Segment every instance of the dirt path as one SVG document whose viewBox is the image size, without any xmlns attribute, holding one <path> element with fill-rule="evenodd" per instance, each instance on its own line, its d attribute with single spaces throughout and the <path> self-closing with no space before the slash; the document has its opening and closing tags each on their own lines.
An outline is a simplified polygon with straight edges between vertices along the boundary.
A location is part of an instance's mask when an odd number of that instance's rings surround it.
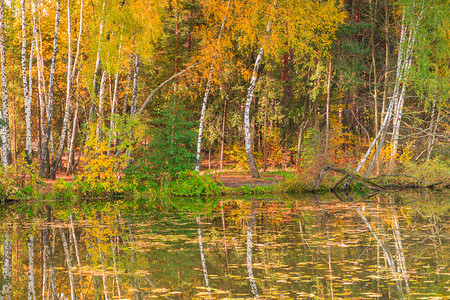
<svg viewBox="0 0 450 300">
<path fill-rule="evenodd" d="M 271 186 L 276 185 L 285 179 L 277 175 L 269 174 L 261 174 L 261 178 L 252 178 L 250 173 L 246 174 L 247 173 L 233 173 L 224 173 L 218 174 L 212 177 L 218 182 L 222 182 L 224 186 L 228 187 L 237 188 L 243 186 L 255 187 L 258 186 Z"/>
</svg>

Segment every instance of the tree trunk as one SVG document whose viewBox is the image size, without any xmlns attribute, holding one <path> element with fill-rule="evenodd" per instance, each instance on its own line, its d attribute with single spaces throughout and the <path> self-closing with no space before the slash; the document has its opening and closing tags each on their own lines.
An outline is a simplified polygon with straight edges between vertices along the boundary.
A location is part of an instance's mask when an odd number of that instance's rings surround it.
<svg viewBox="0 0 450 300">
<path fill-rule="evenodd" d="M 32 82 L 31 84 L 32 76 L 32 62 L 34 43 L 34 36 L 32 39 L 32 44 L 30 49 L 29 72 L 29 78 L 27 75 L 26 46 L 27 48 L 26 31 L 26 23 L 25 4 L 25 0 L 21 0 L 22 27 L 22 49 L 21 53 L 22 65 L 22 77 L 23 81 L 24 101 L 25 114 L 26 132 L 25 146 L 26 150 L 26 160 L 30 165 L 32 161 L 32 152 L 31 121 L 31 100 Z M 35 26 L 34 24 L 33 33 L 34 34 L 35 30 Z"/>
<path fill-rule="evenodd" d="M 12 242 L 10 239 L 9 235 L 5 232 L 4 241 L 4 254 L 3 273 L 2 286 L 3 284 L 2 290 L 0 295 L 0 299 L 11 300 L 11 296 L 12 278 L 11 273 L 12 275 Z"/>
<path fill-rule="evenodd" d="M 28 247 L 29 268 L 28 273 L 28 300 L 36 300 L 36 295 L 34 279 L 34 239 L 32 234 L 29 234 L 27 243 Z"/>
<path fill-rule="evenodd" d="M 420 12 L 415 23 L 416 24 L 405 24 L 405 17 L 402 18 L 402 32 L 408 32 L 408 41 L 406 45 L 403 43 L 400 44 L 399 57 L 400 59 L 400 53 L 403 54 L 403 47 L 406 47 L 406 51 L 404 56 L 401 61 L 402 63 L 401 81 L 402 89 L 399 99 L 395 102 L 393 113 L 393 132 L 391 140 L 392 144 L 391 154 L 389 166 L 389 171 L 393 172 L 394 162 L 397 154 L 398 140 L 404 102 L 404 97 L 408 80 L 409 74 L 415 43 L 417 31 L 424 12 L 423 4 L 420 9 Z"/>
<path fill-rule="evenodd" d="M 201 222 L 200 217 L 197 217 L 196 220 L 198 229 L 199 241 L 199 247 L 201 259 L 202 266 L 205 283 L 205 285 L 210 296 L 212 299 L 211 288 L 210 290 L 209 280 L 206 263 L 202 238 Z"/>
<path fill-rule="evenodd" d="M 375 29 L 374 22 L 374 17 L 372 0 L 369 1 L 370 9 L 370 18 L 372 21 L 370 37 L 371 48 L 372 64 L 374 80 L 373 84 L 374 86 L 374 111 L 375 131 L 374 129 L 375 134 L 377 133 L 378 129 L 378 93 L 377 72 L 376 65 L 375 52 L 374 33 Z M 377 1 L 375 1 L 375 9 L 377 5 Z"/>
<path fill-rule="evenodd" d="M 103 125 L 104 113 L 104 104 L 105 88 L 107 76 L 107 72 L 103 70 L 100 84 L 99 97 L 98 116 L 96 130 L 97 139 L 101 139 L 101 130 Z"/>
<path fill-rule="evenodd" d="M 438 111 L 437 116 L 437 118 L 435 117 L 436 113 L 436 100 L 434 97 L 431 115 L 430 129 L 430 133 L 428 137 L 427 147 L 427 151 L 426 162 L 430 160 L 433 147 L 435 140 L 435 136 L 437 127 L 439 123 L 440 115 L 440 111 Z"/>
<path fill-rule="evenodd" d="M 106 3 L 106 1 L 103 1 L 102 10 L 102 14 L 100 23 L 99 34 L 97 49 L 95 68 L 94 70 L 92 88 L 91 101 L 88 120 L 89 124 L 92 120 L 92 119 L 95 109 L 95 102 L 97 91 L 97 75 L 100 65 L 100 54 L 103 31 L 104 23 L 104 11 Z"/>
<path fill-rule="evenodd" d="M 252 266 L 252 256 L 253 244 L 252 240 L 253 232 L 253 226 L 255 225 L 255 221 L 257 212 L 259 205 L 257 202 L 252 202 L 252 209 L 248 220 L 247 227 L 247 253 L 246 258 L 247 272 L 248 272 L 251 289 L 255 299 L 259 299 L 259 295 L 256 282 L 254 276 Z"/>
<path fill-rule="evenodd" d="M 53 94 L 55 73 L 56 59 L 57 50 L 58 42 L 58 35 L 60 16 L 60 2 L 59 0 L 56 2 L 57 8 L 55 19 L 55 29 L 53 43 L 53 50 L 51 64 L 49 84 L 48 100 L 47 107 L 47 122 L 43 139 L 43 143 L 41 151 L 41 155 L 40 174 L 41 177 L 48 177 L 49 167 L 49 152 L 48 154 L 49 143 L 52 133 L 53 109 Z"/>
<path fill-rule="evenodd" d="M 325 163 L 326 163 L 328 159 L 329 137 L 329 121 L 330 107 L 330 103 L 331 83 L 331 76 L 332 64 L 332 60 L 330 56 L 329 61 L 328 77 L 327 88 L 327 97 L 326 116 L 326 137 L 325 154 L 324 159 Z"/>
<path fill-rule="evenodd" d="M 2 148 L 2 163 L 4 168 L 11 164 L 11 142 L 10 138 L 9 117 L 7 85 L 6 72 L 5 40 L 5 34 L 4 11 L 4 4 L 3 0 L 1 0 L 0 13 L 1 30 L 0 33 L 0 49 L 1 69 L 2 91 L 2 106 L 3 110 L 0 116 L 5 123 L 5 124 L 1 126 Z"/>
<path fill-rule="evenodd" d="M 73 122 L 70 141 L 69 145 L 68 156 L 67 175 L 68 175 L 73 172 L 71 171 L 72 167 L 74 164 L 74 145 L 77 128 L 78 121 L 79 93 L 79 73 L 77 76 L 77 98 L 74 113 Z"/>
<path fill-rule="evenodd" d="M 222 172 L 223 168 L 224 151 L 225 135 L 225 125 L 226 117 L 227 101 L 227 97 L 224 97 L 224 104 L 222 120 L 221 142 L 220 163 L 220 169 Z"/>
<path fill-rule="evenodd" d="M 63 246 L 64 250 L 65 258 L 69 275 L 69 280 L 71 296 L 71 300 L 75 300 L 76 298 L 75 292 L 74 289 L 74 279 L 72 269 L 72 265 L 69 252 L 69 249 L 65 233 L 64 232 L 63 228 L 59 228 L 61 236 Z"/>
<path fill-rule="evenodd" d="M 200 169 L 201 147 L 202 134 L 203 130 L 205 113 L 206 113 L 206 109 L 207 101 L 209 96 L 212 79 L 214 71 L 214 63 L 216 59 L 217 55 L 217 49 L 219 45 L 223 31 L 227 16 L 227 14 L 231 1 L 229 0 L 227 6 L 226 12 L 222 22 L 218 37 L 217 39 L 216 48 L 214 52 L 212 64 L 209 71 L 209 75 L 203 100 L 202 107 L 201 115 L 199 125 L 199 130 L 197 143 L 196 162 L 195 170 L 198 172 Z"/>
</svg>

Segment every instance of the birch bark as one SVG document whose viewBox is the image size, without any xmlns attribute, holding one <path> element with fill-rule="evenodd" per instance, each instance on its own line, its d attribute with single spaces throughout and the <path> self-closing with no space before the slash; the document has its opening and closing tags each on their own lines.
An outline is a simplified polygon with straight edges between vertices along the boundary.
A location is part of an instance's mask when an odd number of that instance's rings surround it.
<svg viewBox="0 0 450 300">
<path fill-rule="evenodd" d="M 247 251 L 246 260 L 247 270 L 249 277 L 250 284 L 252 292 L 254 295 L 255 299 L 259 299 L 259 295 L 257 285 L 254 276 L 252 266 L 252 261 L 253 243 L 252 239 L 253 235 L 253 227 L 255 223 L 256 216 L 258 208 L 259 208 L 259 204 L 255 202 L 252 203 L 252 208 L 251 213 L 248 220 L 247 227 Z"/>
<path fill-rule="evenodd" d="M 31 82 L 28 81 L 32 79 L 31 73 L 32 63 L 33 41 L 30 51 L 30 77 L 27 76 L 27 70 L 26 51 L 27 43 L 26 34 L 27 36 L 26 29 L 25 0 L 21 0 L 22 29 L 22 48 L 21 50 L 22 68 L 23 90 L 24 94 L 25 121 L 26 125 L 26 134 L 25 145 L 26 151 L 26 159 L 29 164 L 31 164 L 32 158 L 31 135 L 31 94 L 30 96 L 31 88 Z M 34 38 L 31 39 L 34 41 Z"/>
<path fill-rule="evenodd" d="M 47 122 L 43 139 L 43 143 L 41 151 L 41 155 L 40 174 L 41 177 L 48 177 L 49 167 L 49 143 L 51 136 L 52 132 L 53 110 L 53 94 L 55 74 L 56 57 L 58 46 L 58 36 L 60 17 L 60 12 L 61 8 L 60 1 L 56 2 L 57 7 L 55 19 L 55 29 L 53 43 L 53 50 L 51 64 L 49 84 L 48 90 L 47 117 Z"/>
<path fill-rule="evenodd" d="M 34 278 L 34 239 L 32 234 L 31 233 L 28 237 L 28 243 L 27 241 L 28 247 L 29 268 L 28 273 L 28 300 L 36 300 L 36 296 Z"/>
<path fill-rule="evenodd" d="M 209 74 L 205 92 L 202 105 L 201 117 L 200 118 L 198 138 L 197 142 L 196 163 L 195 170 L 198 171 L 200 170 L 201 147 L 201 143 L 204 124 L 204 120 L 208 98 L 209 96 L 212 79 L 214 72 L 214 63 L 216 59 L 219 45 L 222 35 L 226 20 L 228 11 L 231 1 L 229 0 L 227 6 L 226 12 L 222 22 L 216 44 L 216 48 L 213 55 L 213 61 L 209 71 Z"/>
<path fill-rule="evenodd" d="M 4 254 L 3 275 L 3 279 L 2 281 L 3 285 L 2 290 L 0 296 L 0 300 L 11 300 L 11 294 L 12 280 L 11 276 L 12 272 L 12 242 L 9 236 L 6 232 L 4 239 Z"/>
<path fill-rule="evenodd" d="M 0 3 L 1 4 L 0 9 L 0 48 L 1 70 L 2 92 L 2 109 L 3 109 L 1 117 L 5 124 L 1 125 L 2 147 L 2 161 L 3 167 L 9 166 L 11 163 L 11 145 L 10 136 L 9 121 L 8 96 L 7 89 L 6 68 L 5 45 L 5 29 L 3 7 L 4 9 L 4 4 L 3 0 L 1 0 Z"/>
</svg>

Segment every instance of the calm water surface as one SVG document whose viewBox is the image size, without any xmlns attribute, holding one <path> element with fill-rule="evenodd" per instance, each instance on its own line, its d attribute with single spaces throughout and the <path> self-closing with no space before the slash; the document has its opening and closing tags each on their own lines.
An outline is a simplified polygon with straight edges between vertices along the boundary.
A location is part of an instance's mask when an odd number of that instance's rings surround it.
<svg viewBox="0 0 450 300">
<path fill-rule="evenodd" d="M 0 234 L 0 261 L 3 277 L 0 286 L 4 299 L 77 299 L 347 299 L 450 299 L 450 243 L 450 207 L 448 193 L 423 191 L 391 195 L 385 194 L 353 200 L 348 197 L 331 195 L 288 197 L 277 199 L 168 199 L 161 201 L 133 200 L 9 205 L 2 208 Z"/>
</svg>

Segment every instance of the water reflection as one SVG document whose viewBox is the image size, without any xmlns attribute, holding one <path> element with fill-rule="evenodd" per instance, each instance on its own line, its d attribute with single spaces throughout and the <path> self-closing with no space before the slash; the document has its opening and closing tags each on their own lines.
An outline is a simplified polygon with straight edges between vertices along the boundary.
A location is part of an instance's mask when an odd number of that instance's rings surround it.
<svg viewBox="0 0 450 300">
<path fill-rule="evenodd" d="M 157 210 L 145 202 L 105 202 L 84 204 L 78 203 L 66 206 L 48 205 L 41 207 L 8 207 L 2 214 L 0 261 L 3 277 L 0 288 L 0 299 L 148 299 L 153 298 L 176 299 L 215 299 L 219 298 L 290 299 L 316 298 L 323 299 L 356 298 L 430 298 L 441 299 L 449 295 L 449 206 L 443 195 L 412 194 L 408 195 L 372 195 L 355 202 L 349 195 L 331 195 L 277 200 L 247 200 L 223 199 L 209 210 L 196 211 L 191 213 L 173 209 L 188 200 L 173 200 L 173 207 L 163 211 Z"/>
</svg>

